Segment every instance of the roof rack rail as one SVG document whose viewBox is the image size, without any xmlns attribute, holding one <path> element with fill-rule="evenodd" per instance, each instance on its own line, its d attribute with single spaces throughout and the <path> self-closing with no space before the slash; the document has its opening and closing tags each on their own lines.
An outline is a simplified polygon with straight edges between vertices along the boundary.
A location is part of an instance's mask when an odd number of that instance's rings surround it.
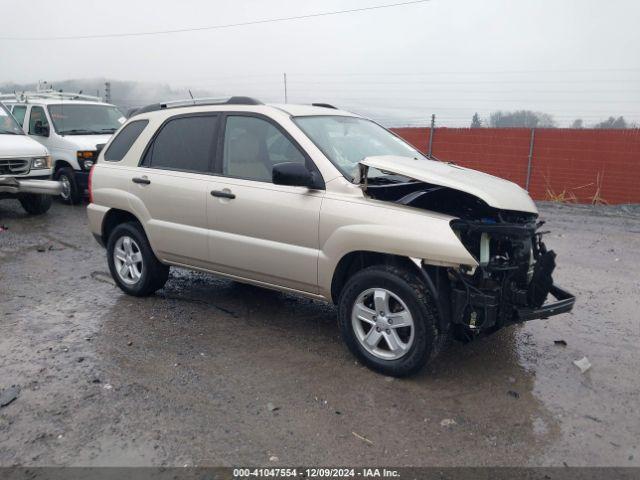
<svg viewBox="0 0 640 480">
<path fill-rule="evenodd" d="M 312 103 L 312 106 L 326 108 L 332 109 L 336 109 L 337 110 L 338 108 L 330 104 L 326 103 Z"/>
<path fill-rule="evenodd" d="M 101 102 L 104 100 L 99 97 L 91 95 L 87 95 L 80 92 L 77 93 L 58 91 L 51 89 L 46 90 L 15 92 L 8 94 L 1 94 L 0 99 L 29 103 L 30 100 L 39 99 L 68 100 L 79 100 L 95 102 Z"/>
<path fill-rule="evenodd" d="M 210 97 L 179 100 L 146 105 L 135 111 L 134 115 L 166 109 L 193 106 L 220 105 L 263 105 L 263 103 L 256 99 L 244 96 L 231 96 L 233 97 L 216 98 Z"/>
</svg>

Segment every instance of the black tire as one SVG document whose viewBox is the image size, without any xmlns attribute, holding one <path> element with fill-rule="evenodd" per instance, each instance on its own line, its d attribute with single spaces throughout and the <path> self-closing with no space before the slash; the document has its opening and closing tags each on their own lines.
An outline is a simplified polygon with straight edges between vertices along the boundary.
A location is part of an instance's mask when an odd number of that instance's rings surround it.
<svg viewBox="0 0 640 480">
<path fill-rule="evenodd" d="M 140 224 L 136 222 L 130 222 L 121 224 L 114 228 L 109 237 L 107 244 L 107 255 L 109 268 L 112 276 L 117 285 L 127 294 L 140 297 L 150 295 L 164 287 L 169 275 L 169 266 L 162 264 L 157 258 L 153 252 L 146 236 Z M 133 284 L 124 282 L 121 278 L 116 269 L 114 254 L 115 247 L 120 237 L 129 237 L 134 240 L 138 247 L 142 257 L 142 261 L 141 274 L 139 280 Z"/>
<path fill-rule="evenodd" d="M 417 372 L 440 351 L 446 342 L 449 332 L 440 332 L 437 327 L 438 315 L 435 303 L 424 282 L 416 273 L 405 268 L 387 265 L 379 265 L 366 268 L 354 274 L 347 282 L 341 293 L 338 305 L 338 318 L 342 336 L 349 349 L 367 367 L 384 374 L 396 377 L 408 376 Z M 402 357 L 392 360 L 381 359 L 365 349 L 358 339 L 351 320 L 352 310 L 360 294 L 371 288 L 382 288 L 391 292 L 403 301 L 413 317 L 414 327 L 414 340 L 408 350 Z"/>
<path fill-rule="evenodd" d="M 71 205 L 79 204 L 82 200 L 83 192 L 80 191 L 75 176 L 74 170 L 69 167 L 63 167 L 56 171 L 53 179 L 61 181 L 64 183 L 68 182 L 69 190 L 68 192 L 63 192 L 60 196 L 61 202 Z"/>
<path fill-rule="evenodd" d="M 24 194 L 19 197 L 19 201 L 26 212 L 31 215 L 40 215 L 46 213 L 50 208 L 52 204 L 52 198 L 50 195 L 38 194 Z"/>
</svg>

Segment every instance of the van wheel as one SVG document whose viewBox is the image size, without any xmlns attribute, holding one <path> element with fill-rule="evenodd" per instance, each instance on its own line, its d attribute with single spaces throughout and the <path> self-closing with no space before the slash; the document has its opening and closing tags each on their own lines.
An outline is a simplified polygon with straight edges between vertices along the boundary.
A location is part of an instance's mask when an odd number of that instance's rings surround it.
<svg viewBox="0 0 640 480">
<path fill-rule="evenodd" d="M 415 273 L 407 269 L 385 265 L 369 267 L 358 272 L 349 279 L 341 293 L 338 305 L 338 318 L 343 339 L 351 351 L 368 367 L 384 374 L 398 377 L 410 375 L 416 372 L 438 353 L 443 342 L 442 336 L 437 329 L 437 311 L 435 303 L 423 282 Z"/>
<path fill-rule="evenodd" d="M 133 222 L 119 224 L 112 232 L 108 239 L 107 248 L 108 263 L 111 274 L 116 283 L 125 293 L 135 296 L 147 296 L 162 288 L 168 279 L 169 267 L 161 263 L 154 254 L 150 246 L 147 238 L 140 224 Z"/>
<path fill-rule="evenodd" d="M 40 215 L 46 213 L 50 208 L 52 204 L 52 197 L 48 195 L 40 194 L 24 194 L 19 197 L 19 201 L 26 212 L 31 215 Z"/>
<path fill-rule="evenodd" d="M 60 194 L 60 199 L 67 204 L 77 204 L 81 202 L 82 198 L 82 192 L 80 192 L 76 181 L 73 169 L 65 167 L 56 171 L 54 175 L 54 179 L 60 181 L 62 184 L 62 191 Z"/>
</svg>

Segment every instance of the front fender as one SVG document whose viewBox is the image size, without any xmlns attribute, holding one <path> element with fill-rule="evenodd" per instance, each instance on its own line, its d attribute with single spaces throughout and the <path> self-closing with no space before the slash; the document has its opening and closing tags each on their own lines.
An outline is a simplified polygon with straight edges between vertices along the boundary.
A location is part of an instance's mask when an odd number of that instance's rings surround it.
<svg viewBox="0 0 640 480">
<path fill-rule="evenodd" d="M 327 200 L 323 205 L 320 226 L 320 249 L 318 267 L 318 282 L 323 295 L 330 294 L 333 274 L 339 262 L 345 255 L 357 251 L 367 251 L 423 259 L 425 264 L 456 267 L 460 265 L 476 266 L 477 262 L 458 239 L 449 224 L 451 217 L 402 207 L 394 208 L 362 204 L 354 205 L 349 209 L 345 209 L 344 201 L 332 205 L 332 200 Z M 357 216 L 358 220 L 352 217 Z"/>
</svg>

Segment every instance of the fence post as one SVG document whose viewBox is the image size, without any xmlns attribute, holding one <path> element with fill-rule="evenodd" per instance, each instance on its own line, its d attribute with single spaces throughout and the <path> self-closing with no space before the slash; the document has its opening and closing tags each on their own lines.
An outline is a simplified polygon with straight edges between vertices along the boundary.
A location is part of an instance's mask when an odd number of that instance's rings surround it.
<svg viewBox="0 0 640 480">
<path fill-rule="evenodd" d="M 428 151 L 428 158 L 432 159 L 432 147 L 434 134 L 435 126 L 435 114 L 432 114 L 429 140 Z"/>
<path fill-rule="evenodd" d="M 528 193 L 529 189 L 530 182 L 532 163 L 533 157 L 533 153 L 535 137 L 535 128 L 531 128 L 530 145 L 528 159 L 527 171 L 525 185 L 525 189 Z"/>
</svg>

